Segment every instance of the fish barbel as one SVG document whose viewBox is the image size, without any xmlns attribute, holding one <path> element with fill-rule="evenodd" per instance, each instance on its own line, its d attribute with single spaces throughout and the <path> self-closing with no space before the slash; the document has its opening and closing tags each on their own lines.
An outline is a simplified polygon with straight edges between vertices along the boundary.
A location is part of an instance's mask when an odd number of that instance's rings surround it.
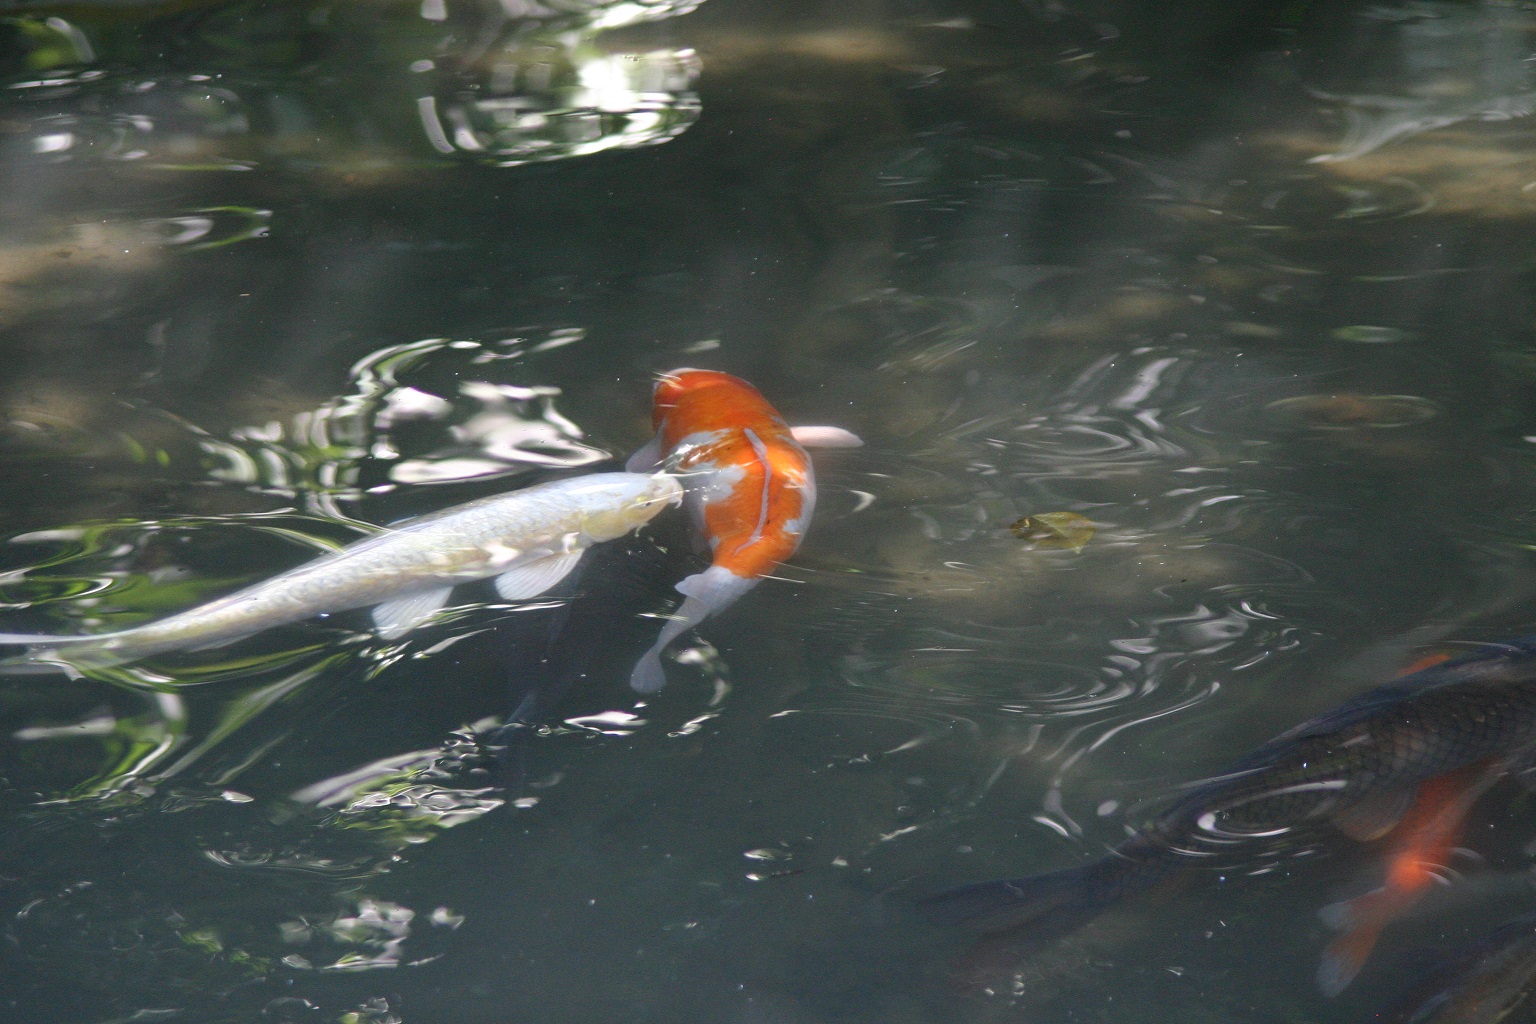
<svg viewBox="0 0 1536 1024">
<path fill-rule="evenodd" d="M 454 586 L 492 577 L 499 595 L 508 600 L 529 599 L 547 591 L 573 570 L 588 546 L 622 536 L 651 520 L 664 506 L 681 502 L 682 487 L 667 474 L 604 473 L 551 482 L 470 502 L 417 518 L 248 588 L 160 620 L 120 631 L 86 636 L 64 636 L 0 633 L 0 644 L 28 646 L 27 655 L 0 664 L 11 670 L 113 666 L 172 650 L 215 646 L 317 615 L 370 606 L 380 636 L 393 640 L 421 624 L 445 605 Z"/>
<path fill-rule="evenodd" d="M 927 897 L 923 904 L 930 919 L 986 933 L 1014 932 L 1029 944 L 1063 936 L 1079 928 L 1122 899 L 1150 888 L 1177 872 L 1248 844 L 1264 841 L 1324 819 L 1353 839 L 1376 839 L 1391 830 L 1414 803 L 1425 782 L 1485 761 L 1498 775 L 1527 768 L 1536 739 L 1536 637 L 1527 637 L 1419 671 L 1376 687 L 1276 737 L 1213 778 L 1194 783 L 1158 817 L 1096 861 L 1038 875 L 966 885 Z"/>
</svg>

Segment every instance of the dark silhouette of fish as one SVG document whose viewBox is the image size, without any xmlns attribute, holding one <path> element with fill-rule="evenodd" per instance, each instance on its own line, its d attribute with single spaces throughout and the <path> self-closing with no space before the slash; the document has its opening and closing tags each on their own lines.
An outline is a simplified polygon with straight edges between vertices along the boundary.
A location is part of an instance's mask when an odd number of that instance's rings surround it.
<svg viewBox="0 0 1536 1024">
<path fill-rule="evenodd" d="M 1386 836 L 1416 803 L 1435 802 L 1423 784 L 1463 770 L 1454 794 L 1476 796 L 1494 779 L 1529 768 L 1536 741 L 1536 636 L 1484 648 L 1380 685 L 1274 738 L 1214 777 L 1193 784 L 1146 827 L 1115 846 L 1108 855 L 1082 865 L 1031 876 L 964 885 L 926 898 L 921 906 L 931 920 L 996 935 L 992 947 L 1005 938 L 1014 951 L 1069 934 L 1125 898 L 1141 893 L 1186 869 L 1314 823 L 1329 822 L 1351 838 L 1364 841 Z M 1318 976 L 1326 991 L 1342 988 L 1353 974 L 1345 968 L 1331 976 L 1327 964 Z M 1463 812 L 1471 800 L 1453 800 Z"/>
<path fill-rule="evenodd" d="M 1529 1011 L 1529 996 L 1536 983 L 1536 914 L 1529 914 L 1502 925 L 1456 959 L 1456 963 L 1437 974 L 1412 998 L 1393 1010 L 1374 1018 L 1385 1024 L 1496 1024 L 1523 1006 Z"/>
<path fill-rule="evenodd" d="M 513 729 L 545 723 L 574 686 L 608 682 L 627 656 L 632 665 L 636 650 L 648 646 L 657 615 L 665 610 L 679 566 L 693 563 L 684 533 L 663 524 L 654 536 L 631 536 L 591 550 L 576 571 L 544 597 L 559 602 L 534 637 L 527 637 L 510 650 L 507 668 L 512 710 L 505 724 Z M 622 674 L 627 679 L 628 665 Z"/>
<path fill-rule="evenodd" d="M 509 714 L 501 725 L 479 737 L 487 747 L 499 751 L 498 783 L 509 791 L 521 791 L 527 774 L 527 742 L 537 728 L 557 718 L 572 692 L 605 691 L 615 681 L 626 681 L 635 659 L 654 639 L 656 617 L 665 611 L 674 592 L 671 583 L 699 561 L 691 552 L 687 527 L 681 520 L 655 523 L 647 535 L 632 535 L 591 549 L 574 572 L 543 596 L 552 606 L 532 616 L 520 616 L 510 642 L 498 635 L 497 643 L 509 688 Z"/>
</svg>

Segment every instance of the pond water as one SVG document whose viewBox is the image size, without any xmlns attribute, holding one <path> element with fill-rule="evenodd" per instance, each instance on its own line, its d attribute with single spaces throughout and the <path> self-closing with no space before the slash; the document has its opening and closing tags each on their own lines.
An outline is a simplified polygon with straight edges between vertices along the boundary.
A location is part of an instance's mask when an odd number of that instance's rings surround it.
<svg viewBox="0 0 1536 1024">
<path fill-rule="evenodd" d="M 943 2 L 170 0 L 6 6 L 0 13 L 0 533 L 0 625 L 12 631 L 99 633 L 188 608 L 404 518 L 548 479 L 609 468 L 648 439 L 654 375 L 691 364 L 750 379 L 790 422 L 848 427 L 866 446 L 815 454 L 821 502 L 799 555 L 672 651 L 665 690 L 640 700 L 625 680 L 695 562 L 680 514 L 599 551 L 571 584 L 530 603 L 462 587 L 448 613 L 401 640 L 380 640 L 355 611 L 107 670 L 0 677 L 0 1016 L 27 1024 L 661 1022 L 780 1024 L 1361 1020 L 1386 1012 L 1426 971 L 1536 904 L 1529 798 L 1503 783 L 1479 801 L 1444 887 L 1389 927 L 1358 981 L 1330 1000 L 1314 984 L 1327 904 L 1370 887 L 1382 850 L 1323 832 L 1121 905 L 978 987 L 955 981 L 968 936 L 923 919 L 914 904 L 943 886 L 1081 864 L 1255 745 L 1438 652 L 1536 632 L 1536 121 L 1536 5 L 1513 2 Z M 1080 551 L 1013 523 L 1064 511 L 1092 520 Z"/>
</svg>

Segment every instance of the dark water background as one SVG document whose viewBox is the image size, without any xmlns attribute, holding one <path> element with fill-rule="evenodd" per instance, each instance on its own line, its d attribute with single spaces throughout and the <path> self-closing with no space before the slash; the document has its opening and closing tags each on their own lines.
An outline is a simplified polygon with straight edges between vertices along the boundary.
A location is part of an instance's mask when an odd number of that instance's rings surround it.
<svg viewBox="0 0 1536 1024">
<path fill-rule="evenodd" d="M 1320 906 L 1365 885 L 1371 852 L 1342 841 L 1295 849 L 1121 910 L 1035 956 L 993 994 L 956 992 L 946 975 L 965 938 L 917 919 L 911 900 L 939 885 L 1076 864 L 1114 841 L 1183 783 L 1446 643 L 1510 637 L 1536 629 L 1536 331 L 1531 280 L 1536 247 L 1536 7 L 1523 3 L 976 2 L 615 4 L 453 1 L 171 2 L 0 7 L 0 532 L 0 599 L 6 628 L 82 632 L 163 614 L 276 572 L 374 525 L 598 464 L 645 441 L 653 373 L 698 364 L 747 376 L 793 421 L 853 428 L 868 446 L 818 457 L 822 504 L 795 562 L 681 647 L 667 690 L 640 705 L 623 680 L 685 564 L 676 521 L 606 553 L 569 594 L 515 609 L 470 589 L 452 620 L 386 645 L 355 615 L 278 630 L 225 650 L 165 657 L 105 679 L 7 678 L 0 690 L 0 1017 L 17 1022 L 673 1022 L 1338 1021 L 1366 1019 L 1417 979 L 1426 949 L 1461 945 L 1535 905 L 1529 800 L 1501 787 L 1479 805 L 1456 885 L 1427 899 L 1336 1002 L 1314 992 Z M 1098 526 L 1081 554 L 1028 545 L 1007 524 L 1044 511 L 1078 511 Z M 532 689 L 540 729 L 500 760 L 479 740 Z"/>
</svg>

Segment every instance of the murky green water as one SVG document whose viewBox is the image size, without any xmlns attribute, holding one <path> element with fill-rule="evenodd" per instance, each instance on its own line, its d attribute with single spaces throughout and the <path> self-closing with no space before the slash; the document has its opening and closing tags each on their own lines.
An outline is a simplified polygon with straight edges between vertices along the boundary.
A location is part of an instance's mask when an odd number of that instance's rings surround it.
<svg viewBox="0 0 1536 1024">
<path fill-rule="evenodd" d="M 465 587 L 447 616 L 401 641 L 380 641 L 356 612 L 94 674 L 5 676 L 0 687 L 0 1016 L 26 1024 L 664 1022 L 1338 1021 L 1368 1019 L 1418 980 L 1426 949 L 1462 945 L 1535 905 L 1529 797 L 1503 785 L 1479 803 L 1452 885 L 1388 930 L 1362 977 L 1337 1001 L 1314 991 L 1323 904 L 1371 885 L 1372 850 L 1334 837 L 1208 873 L 1183 889 L 1132 903 L 1030 957 L 990 992 L 958 991 L 947 976 L 966 938 L 920 920 L 913 898 L 944 885 L 1076 864 L 1120 838 L 1186 783 L 1439 647 L 1536 632 L 1536 241 L 1536 5 L 1510 2 L 924 4 L 184 2 L 11 5 L 0 11 L 0 510 L 0 626 L 80 634 L 152 619 L 266 577 L 395 520 L 622 458 L 647 439 L 652 375 L 683 364 L 725 369 L 753 381 L 792 421 L 850 427 L 867 447 L 816 455 L 822 499 L 795 561 L 677 649 L 666 691 L 641 703 L 624 683 L 689 563 L 679 516 L 612 548 L 568 591 L 520 605 Z M 1009 524 L 1045 512 L 1078 512 L 1096 526 L 1081 552 L 1022 539 Z M 494 730 L 530 692 L 537 728 L 499 752 Z"/>
</svg>

